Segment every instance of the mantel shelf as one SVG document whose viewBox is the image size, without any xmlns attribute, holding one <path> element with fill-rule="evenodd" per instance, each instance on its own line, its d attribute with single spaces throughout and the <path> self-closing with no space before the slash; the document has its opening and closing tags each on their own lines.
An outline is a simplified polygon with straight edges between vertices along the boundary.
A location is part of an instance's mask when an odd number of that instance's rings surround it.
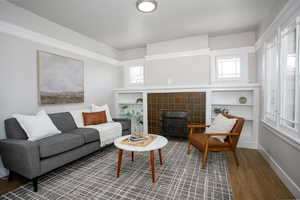
<svg viewBox="0 0 300 200">
<path fill-rule="evenodd" d="M 254 121 L 254 119 L 246 117 L 242 117 L 247 121 Z M 213 120 L 216 118 L 214 117 L 210 118 Z"/>
<path fill-rule="evenodd" d="M 129 105 L 143 105 L 143 103 L 127 102 L 118 102 L 118 104 Z"/>
<path fill-rule="evenodd" d="M 255 106 L 252 104 L 229 104 L 219 103 L 221 104 L 217 103 L 214 103 L 211 105 L 216 106 Z"/>
</svg>

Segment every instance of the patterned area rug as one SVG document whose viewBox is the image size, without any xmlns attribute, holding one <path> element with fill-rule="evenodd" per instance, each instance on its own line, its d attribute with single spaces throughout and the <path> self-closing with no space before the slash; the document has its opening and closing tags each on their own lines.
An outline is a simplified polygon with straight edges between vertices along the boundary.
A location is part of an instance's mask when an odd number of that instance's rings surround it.
<svg viewBox="0 0 300 200">
<path fill-rule="evenodd" d="M 155 162 L 157 183 L 152 183 L 149 161 L 149 153 L 135 153 L 135 161 L 131 162 L 130 153 L 126 152 L 123 156 L 123 163 L 120 177 L 116 179 L 116 166 L 117 156 L 116 149 L 112 146 L 108 147 L 101 151 L 92 154 L 66 166 L 58 169 L 40 178 L 39 183 L 39 192 L 33 193 L 31 182 L 15 190 L 0 197 L 0 200 L 9 199 L 14 199 L 69 200 L 85 199 L 92 200 L 113 200 L 117 199 L 126 200 L 138 199 L 157 200 L 174 200 L 172 199 L 185 200 L 183 199 L 196 200 L 206 199 L 211 200 L 228 200 L 233 198 L 231 186 L 229 181 L 227 165 L 224 153 L 209 153 L 208 163 L 206 169 L 200 169 L 200 163 L 201 155 L 195 148 L 190 155 L 185 154 L 187 149 L 186 143 L 179 141 L 169 141 L 168 145 L 163 149 L 163 154 L 164 164 L 161 166 L 158 159 L 158 152 L 155 152 Z"/>
</svg>

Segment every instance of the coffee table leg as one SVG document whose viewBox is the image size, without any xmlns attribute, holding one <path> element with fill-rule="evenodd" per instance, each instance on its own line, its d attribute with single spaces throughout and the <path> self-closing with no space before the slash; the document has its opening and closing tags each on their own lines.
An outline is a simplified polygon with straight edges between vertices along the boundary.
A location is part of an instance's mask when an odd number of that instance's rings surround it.
<svg viewBox="0 0 300 200">
<path fill-rule="evenodd" d="M 154 151 L 150 151 L 150 165 L 152 173 L 152 182 L 155 183 L 155 174 L 154 159 Z"/>
<path fill-rule="evenodd" d="M 122 162 L 122 158 L 123 150 L 119 149 L 118 152 L 118 158 L 117 173 L 117 177 L 121 176 L 120 175 L 120 173 Z"/>
<path fill-rule="evenodd" d="M 134 152 L 131 152 L 131 157 L 133 163 L 134 161 Z"/>
<path fill-rule="evenodd" d="M 162 166 L 163 162 L 162 157 L 162 153 L 161 149 L 157 150 L 159 151 L 159 157 L 160 163 Z"/>
</svg>

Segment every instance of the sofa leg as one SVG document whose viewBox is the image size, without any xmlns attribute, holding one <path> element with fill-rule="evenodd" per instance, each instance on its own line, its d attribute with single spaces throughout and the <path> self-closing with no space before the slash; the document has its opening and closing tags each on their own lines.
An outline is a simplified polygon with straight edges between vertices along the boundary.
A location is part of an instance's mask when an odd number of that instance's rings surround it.
<svg viewBox="0 0 300 200">
<path fill-rule="evenodd" d="M 13 171 L 9 171 L 8 181 L 12 181 L 14 177 L 14 172 Z"/>
<path fill-rule="evenodd" d="M 36 192 L 38 191 L 38 178 L 34 178 L 33 180 L 32 178 L 33 186 L 33 191 Z"/>
</svg>

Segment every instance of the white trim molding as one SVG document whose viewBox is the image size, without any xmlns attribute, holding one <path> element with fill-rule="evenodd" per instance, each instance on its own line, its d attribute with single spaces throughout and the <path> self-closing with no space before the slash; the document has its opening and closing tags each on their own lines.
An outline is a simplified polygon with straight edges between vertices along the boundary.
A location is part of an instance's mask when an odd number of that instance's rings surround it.
<svg viewBox="0 0 300 200">
<path fill-rule="evenodd" d="M 266 41 L 272 34 L 274 32 L 282 25 L 288 21 L 291 17 L 295 17 L 296 14 L 297 16 L 297 11 L 299 12 L 300 5 L 300 1 L 298 0 L 289 0 L 284 7 L 279 13 L 273 21 L 263 33 L 259 38 L 255 44 L 255 49 L 257 50 L 262 47 L 263 47 L 264 41 Z"/>
<path fill-rule="evenodd" d="M 212 89 L 220 91 L 225 90 L 227 91 L 231 89 L 232 90 L 251 90 L 254 88 L 260 88 L 260 84 L 252 83 L 254 84 L 248 84 L 228 85 L 224 84 L 218 85 L 179 85 L 169 86 L 171 85 L 155 86 L 140 87 L 132 88 L 118 88 L 112 90 L 114 91 L 123 92 L 127 93 L 126 92 L 132 93 L 133 92 L 140 92 L 150 90 L 160 90 L 164 91 L 169 90 L 190 90 L 199 89 L 201 90 Z"/>
<path fill-rule="evenodd" d="M 176 52 L 174 53 L 158 54 L 145 56 L 145 58 L 147 61 L 152 60 L 156 60 L 169 59 L 183 57 L 192 56 L 205 55 L 209 55 L 210 51 L 209 48 L 204 48 L 206 49 L 201 49 L 189 51 Z"/>
<path fill-rule="evenodd" d="M 281 180 L 287 187 L 291 193 L 296 197 L 294 198 L 299 198 L 300 196 L 300 188 L 291 178 L 280 166 L 272 156 L 260 145 L 259 146 L 259 150 L 265 159 L 270 165 L 271 167 Z"/>
<path fill-rule="evenodd" d="M 248 47 L 233 48 L 227 49 L 223 49 L 211 50 L 210 53 L 211 57 L 213 54 L 213 56 L 220 55 L 229 55 L 234 54 L 238 52 L 249 53 L 247 54 L 254 53 L 255 53 L 255 47 L 253 46 L 246 46 Z"/>
<path fill-rule="evenodd" d="M 145 62 L 145 58 L 142 58 L 138 59 L 126 60 L 120 61 L 120 65 L 123 66 L 128 66 L 136 64 L 144 64 Z"/>
<path fill-rule="evenodd" d="M 35 32 L 32 31 L 16 25 L 3 21 L 0 20 L 0 32 L 3 33 L 15 36 L 21 38 L 29 40 L 35 42 L 50 46 L 80 55 L 86 57 L 100 61 L 106 63 L 116 66 L 120 66 L 120 62 L 116 59 L 97 53 L 74 45 L 63 41 L 58 40 L 48 36 Z"/>
<path fill-rule="evenodd" d="M 248 47 L 235 48 L 227 49 L 223 49 L 211 50 L 208 48 L 201 49 L 189 51 L 176 52 L 172 53 L 161 54 L 149 55 L 145 56 L 145 60 L 147 61 L 154 60 L 159 60 L 177 58 L 181 57 L 194 56 L 204 55 L 211 56 L 228 54 L 232 54 L 236 52 L 251 53 L 255 53 L 255 47 L 253 46 L 246 46 Z"/>
</svg>

